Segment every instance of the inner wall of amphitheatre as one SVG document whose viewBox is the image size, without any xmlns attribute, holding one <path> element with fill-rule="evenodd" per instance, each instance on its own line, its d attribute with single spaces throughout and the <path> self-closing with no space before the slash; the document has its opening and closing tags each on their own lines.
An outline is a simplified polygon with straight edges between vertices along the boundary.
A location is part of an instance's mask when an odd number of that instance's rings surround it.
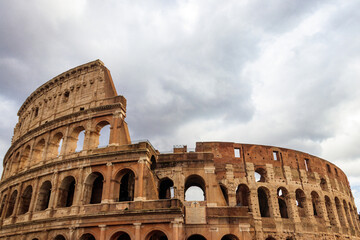
<svg viewBox="0 0 360 240">
<path fill-rule="evenodd" d="M 48 81 L 33 92 L 22 105 L 18 113 L 19 120 L 15 127 L 11 145 L 3 160 L 4 169 L 0 185 L 0 239 L 41 240 L 187 240 L 296 240 L 360 239 L 359 220 L 347 177 L 337 166 L 325 160 L 306 153 L 278 147 L 228 142 L 196 142 L 196 150 L 188 151 L 187 146 L 174 146 L 173 153 L 159 153 L 149 141 L 131 141 L 126 121 L 126 99 L 117 93 L 109 71 L 99 59 L 69 70 Z"/>
</svg>

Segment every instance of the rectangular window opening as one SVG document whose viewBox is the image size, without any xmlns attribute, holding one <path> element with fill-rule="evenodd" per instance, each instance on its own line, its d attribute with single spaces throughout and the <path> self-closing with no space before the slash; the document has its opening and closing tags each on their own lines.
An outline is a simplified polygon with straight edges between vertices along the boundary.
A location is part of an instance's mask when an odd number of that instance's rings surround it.
<svg viewBox="0 0 360 240">
<path fill-rule="evenodd" d="M 309 159 L 304 159 L 305 167 L 306 171 L 309 171 Z"/>
<path fill-rule="evenodd" d="M 279 152 L 277 151 L 273 151 L 273 159 L 276 161 L 280 160 L 279 159 Z"/>
<path fill-rule="evenodd" d="M 234 152 L 235 158 L 240 158 L 240 149 L 238 148 L 234 148 Z"/>
</svg>

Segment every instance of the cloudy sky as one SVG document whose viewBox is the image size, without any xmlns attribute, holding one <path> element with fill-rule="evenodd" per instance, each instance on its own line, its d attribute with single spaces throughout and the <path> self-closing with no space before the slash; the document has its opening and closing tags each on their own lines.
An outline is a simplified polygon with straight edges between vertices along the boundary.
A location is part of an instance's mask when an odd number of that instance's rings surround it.
<svg viewBox="0 0 360 240">
<path fill-rule="evenodd" d="M 128 99 L 127 120 L 133 140 L 148 139 L 161 151 L 170 151 L 175 144 L 186 144 L 192 149 L 197 141 L 230 141 L 280 146 L 298 150 L 322 157 L 338 165 L 348 176 L 359 208 L 360 205 L 360 2 L 355 0 L 339 1 L 270 0 L 198 1 L 173 1 L 169 0 L 149 1 L 92 1 L 2 0 L 0 4 L 0 110 L 0 157 L 5 156 L 17 118 L 17 111 L 27 96 L 39 86 L 53 77 L 75 66 L 100 58 L 111 71 L 118 92 Z"/>
</svg>

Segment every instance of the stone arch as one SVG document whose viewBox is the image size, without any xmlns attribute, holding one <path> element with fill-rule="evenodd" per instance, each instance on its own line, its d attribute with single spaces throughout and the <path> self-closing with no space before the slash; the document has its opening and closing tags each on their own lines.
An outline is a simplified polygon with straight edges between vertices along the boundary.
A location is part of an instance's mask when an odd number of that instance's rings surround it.
<svg viewBox="0 0 360 240">
<path fill-rule="evenodd" d="M 283 187 L 279 187 L 277 190 L 277 194 L 279 209 L 280 214 L 281 218 L 289 218 L 288 207 L 288 193 L 287 189 Z"/>
<path fill-rule="evenodd" d="M 346 222 L 345 217 L 342 210 L 340 201 L 338 197 L 335 197 L 335 204 L 336 208 L 340 223 L 343 226 L 345 226 Z"/>
<path fill-rule="evenodd" d="M 269 205 L 270 193 L 268 189 L 264 187 L 259 187 L 257 191 L 258 192 L 258 196 L 259 208 L 261 217 L 270 217 L 270 209 Z"/>
<path fill-rule="evenodd" d="M 26 166 L 29 162 L 30 152 L 31 148 L 30 145 L 27 145 L 23 151 L 20 158 L 19 166 L 19 170 L 21 170 L 25 169 Z"/>
<path fill-rule="evenodd" d="M 303 190 L 299 189 L 298 189 L 295 191 L 296 201 L 299 217 L 302 218 L 303 218 L 307 216 L 307 211 L 306 196 Z"/>
<path fill-rule="evenodd" d="M 188 240 L 205 240 L 207 239 L 203 236 L 199 234 L 195 234 L 191 235 L 191 236 L 186 239 Z"/>
<path fill-rule="evenodd" d="M 200 176 L 195 174 L 188 176 L 185 181 L 185 187 L 184 191 L 185 195 L 185 200 L 186 202 L 189 197 L 192 199 L 189 201 L 205 201 L 206 199 L 206 187 L 204 179 Z M 191 191 L 189 192 L 190 189 L 195 192 L 196 195 L 195 198 L 191 198 L 190 193 L 191 195 Z"/>
<path fill-rule="evenodd" d="M 265 169 L 263 168 L 257 168 L 254 173 L 255 181 L 258 182 L 267 182 L 267 173 Z"/>
<path fill-rule="evenodd" d="M 146 240 L 168 240 L 168 238 L 164 232 L 159 230 L 154 230 L 147 234 L 147 235 L 145 239 Z"/>
<path fill-rule="evenodd" d="M 349 227 L 352 228 L 353 226 L 350 215 L 350 210 L 349 212 L 348 206 L 345 200 L 343 200 L 343 204 L 345 213 Z"/>
<path fill-rule="evenodd" d="M 18 193 L 17 190 L 14 190 L 11 195 L 9 201 L 5 217 L 7 218 L 11 216 L 13 214 L 16 201 Z"/>
<path fill-rule="evenodd" d="M 358 228 L 357 226 L 357 222 L 359 218 L 355 216 L 356 213 L 353 208 L 350 202 L 348 203 L 349 207 L 349 210 L 353 223 L 354 228 L 356 229 Z"/>
<path fill-rule="evenodd" d="M 236 194 L 236 206 L 250 206 L 250 190 L 246 184 L 241 184 L 237 187 Z"/>
<path fill-rule="evenodd" d="M 329 218 L 330 222 L 331 225 L 335 226 L 337 225 L 336 218 L 335 213 L 334 215 L 332 204 L 330 198 L 327 196 L 324 197 L 326 209 L 328 218 Z"/>
<path fill-rule="evenodd" d="M 42 161 L 44 152 L 45 150 L 45 139 L 43 138 L 36 143 L 34 149 L 33 148 L 32 161 L 32 165 L 35 165 Z"/>
<path fill-rule="evenodd" d="M 66 239 L 63 235 L 59 234 L 55 236 L 57 237 L 54 238 L 54 240 L 66 240 Z"/>
<path fill-rule="evenodd" d="M 269 236 L 265 239 L 268 240 L 276 240 L 274 237 L 270 236 Z"/>
<path fill-rule="evenodd" d="M 224 235 L 221 239 L 222 240 L 239 240 L 239 238 L 232 234 L 228 234 Z"/>
<path fill-rule="evenodd" d="M 321 178 L 320 181 L 320 186 L 323 191 L 328 191 L 328 186 L 327 182 L 325 178 Z"/>
<path fill-rule="evenodd" d="M 17 196 L 18 194 L 16 189 L 15 191 L 13 191 L 10 197 L 6 213 L 5 217 L 7 218 L 11 216 L 13 214 L 16 200 L 17 198 Z"/>
<path fill-rule="evenodd" d="M 68 176 L 63 179 L 59 189 L 58 195 L 58 199 L 57 206 L 60 207 L 69 207 L 73 205 L 73 200 L 75 191 L 76 181 L 74 177 L 72 176 Z"/>
<path fill-rule="evenodd" d="M 120 171 L 119 171 L 115 178 L 117 183 L 119 184 L 115 184 L 118 193 L 117 200 L 121 202 L 122 201 L 133 201 L 134 199 L 135 185 L 135 175 L 133 171 L 127 168 Z"/>
<path fill-rule="evenodd" d="M 66 151 L 70 153 L 82 151 L 84 144 L 84 138 L 80 137 L 81 135 L 85 133 L 85 128 L 82 126 L 78 126 L 74 128 L 73 129 L 70 134 L 67 141 L 67 145 L 68 151 Z M 78 141 L 81 140 L 82 140 L 82 142 Z"/>
<path fill-rule="evenodd" d="M 107 146 L 110 142 L 110 132 L 111 126 L 109 121 L 105 120 L 98 122 L 95 128 L 96 134 L 97 132 L 98 137 L 96 140 L 96 147 L 98 148 Z"/>
<path fill-rule="evenodd" d="M 54 134 L 50 141 L 48 148 L 48 153 L 50 158 L 53 158 L 59 156 L 61 153 L 62 145 L 64 136 L 62 132 L 56 132 L 58 133 Z"/>
<path fill-rule="evenodd" d="M 94 204 L 101 203 L 102 199 L 103 187 L 103 183 L 104 179 L 103 175 L 99 172 L 92 172 L 86 179 L 85 183 L 85 187 L 84 200 L 85 204 Z"/>
<path fill-rule="evenodd" d="M 11 164 L 10 170 L 10 174 L 13 174 L 17 172 L 15 171 L 17 171 L 20 158 L 20 152 L 17 152 L 14 158 L 12 159 Z"/>
<path fill-rule="evenodd" d="M 111 240 L 131 240 L 130 236 L 127 232 L 121 231 L 116 232 L 115 235 L 114 233 L 110 239 Z"/>
<path fill-rule="evenodd" d="M 96 240 L 96 239 L 92 234 L 88 233 L 84 234 L 81 236 L 79 240 Z"/>
<path fill-rule="evenodd" d="M 313 215 L 317 217 L 323 217 L 323 213 L 321 207 L 321 201 L 319 196 L 317 192 L 316 191 L 312 191 L 311 194 L 312 203 L 313 211 Z"/>
<path fill-rule="evenodd" d="M 174 184 L 172 180 L 166 177 L 162 179 L 161 179 L 159 183 L 159 199 L 170 199 L 174 197 Z"/>
<path fill-rule="evenodd" d="M 33 189 L 31 185 L 28 185 L 23 192 L 21 197 L 20 200 L 19 210 L 19 214 L 24 214 L 28 212 L 29 210 L 30 203 L 32 198 Z"/>
<path fill-rule="evenodd" d="M 220 183 L 219 186 L 220 184 L 220 188 L 222 193 L 227 206 L 229 205 L 228 190 L 226 186 L 224 184 Z"/>
<path fill-rule="evenodd" d="M 4 210 L 5 205 L 7 198 L 7 194 L 5 194 L 2 199 L 2 200 L 0 208 L 0 215 L 1 217 Z"/>
<path fill-rule="evenodd" d="M 37 202 L 36 209 L 34 210 L 39 211 L 41 211 L 46 209 L 49 207 L 50 197 L 51 197 L 52 185 L 50 181 L 48 180 L 44 182 L 43 182 L 39 190 Z"/>
</svg>

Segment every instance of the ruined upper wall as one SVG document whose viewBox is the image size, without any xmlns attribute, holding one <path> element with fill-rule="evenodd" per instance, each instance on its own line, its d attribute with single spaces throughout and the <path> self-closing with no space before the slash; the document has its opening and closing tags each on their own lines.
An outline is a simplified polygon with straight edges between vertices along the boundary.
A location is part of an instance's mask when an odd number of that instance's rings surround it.
<svg viewBox="0 0 360 240">
<path fill-rule="evenodd" d="M 333 188 L 344 191 L 348 194 L 351 194 L 349 183 L 345 174 L 340 168 L 328 161 L 304 152 L 272 146 L 249 144 L 244 144 L 229 142 L 196 142 L 196 152 L 211 152 L 214 156 L 214 163 L 217 170 L 217 178 L 222 179 L 226 173 L 226 164 L 231 164 L 235 166 L 235 174 L 238 178 L 245 174 L 246 163 L 253 163 L 255 172 L 258 168 L 266 170 L 269 165 L 273 168 L 273 174 L 272 178 L 277 181 L 284 181 L 288 179 L 287 174 L 291 177 L 292 181 L 297 182 L 308 182 L 315 185 L 319 180 L 324 179 Z M 239 156 L 236 156 L 235 151 L 238 151 Z"/>
<path fill-rule="evenodd" d="M 126 101 L 124 97 L 118 96 L 109 71 L 99 59 L 85 64 L 84 64 L 69 70 L 55 77 L 41 86 L 29 96 L 18 111 L 19 120 L 14 130 L 13 142 L 29 131 L 41 125 L 50 121 L 73 113 L 91 108 L 114 103 L 122 103 L 124 110 L 126 107 Z"/>
</svg>

